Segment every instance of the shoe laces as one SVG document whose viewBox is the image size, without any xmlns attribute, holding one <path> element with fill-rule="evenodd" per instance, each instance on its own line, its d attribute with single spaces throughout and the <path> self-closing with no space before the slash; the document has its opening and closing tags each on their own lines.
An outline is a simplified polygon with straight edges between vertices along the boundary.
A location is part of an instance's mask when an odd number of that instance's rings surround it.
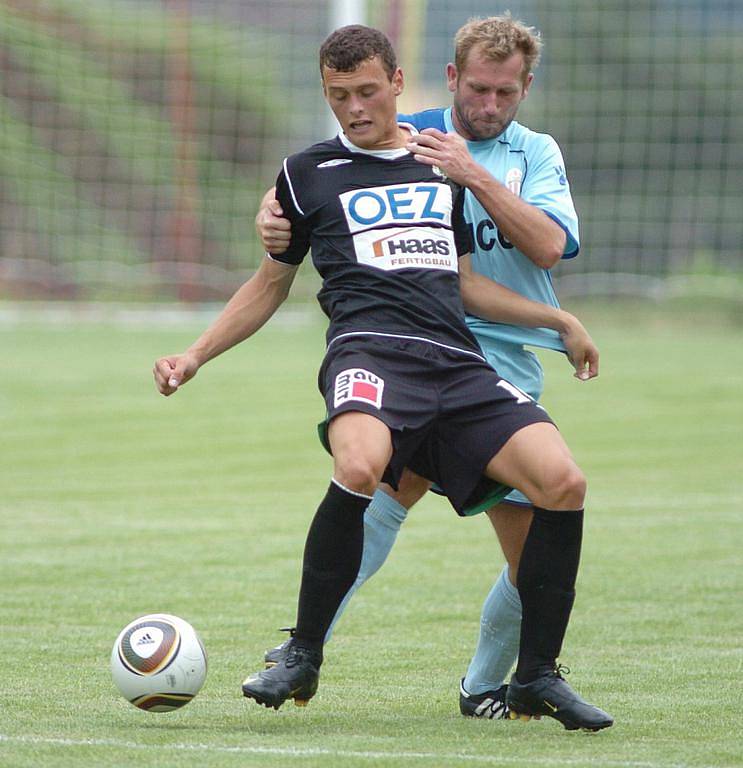
<svg viewBox="0 0 743 768">
<path fill-rule="evenodd" d="M 297 647 L 292 644 L 288 649 L 286 658 L 285 663 L 286 667 L 289 668 L 293 667 L 302 661 L 302 653 Z"/>
<path fill-rule="evenodd" d="M 290 636 L 290 637 L 294 637 L 296 631 L 296 627 L 283 627 L 278 629 L 278 631 L 283 632 L 288 632 Z"/>
<path fill-rule="evenodd" d="M 565 665 L 561 664 L 557 664 L 554 670 L 555 676 L 560 679 L 564 679 L 563 675 L 567 675 L 571 672 L 570 668 Z"/>
</svg>

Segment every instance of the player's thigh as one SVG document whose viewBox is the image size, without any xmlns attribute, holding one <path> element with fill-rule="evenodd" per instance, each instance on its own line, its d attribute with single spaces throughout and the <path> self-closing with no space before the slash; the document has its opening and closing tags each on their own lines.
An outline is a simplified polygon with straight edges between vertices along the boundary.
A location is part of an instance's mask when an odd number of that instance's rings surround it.
<svg viewBox="0 0 743 768">
<path fill-rule="evenodd" d="M 530 506 L 502 502 L 489 509 L 487 513 L 498 539 L 509 567 L 510 580 L 516 587 L 516 578 L 523 546 L 531 524 L 533 513 Z"/>
<path fill-rule="evenodd" d="M 582 506 L 585 493 L 585 479 L 564 440 L 555 426 L 549 423 L 533 423 L 515 432 L 488 463 L 485 473 L 488 477 L 519 489 L 537 506 L 553 509 L 575 509 Z"/>
<path fill-rule="evenodd" d="M 392 455 L 392 440 L 390 430 L 381 420 L 369 414 L 358 411 L 345 411 L 332 418 L 328 428 L 328 438 L 334 461 L 334 476 L 338 482 L 354 490 L 366 493 L 372 493 L 378 484 Z"/>
</svg>

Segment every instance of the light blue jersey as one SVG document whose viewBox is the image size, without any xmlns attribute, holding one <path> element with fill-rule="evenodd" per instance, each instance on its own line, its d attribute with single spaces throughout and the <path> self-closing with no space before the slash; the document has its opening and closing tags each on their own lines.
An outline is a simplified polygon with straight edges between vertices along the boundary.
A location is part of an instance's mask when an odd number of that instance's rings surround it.
<svg viewBox="0 0 743 768">
<path fill-rule="evenodd" d="M 534 132 L 514 121 L 503 134 L 493 139 L 467 142 L 471 156 L 499 181 L 526 202 L 541 209 L 563 228 L 566 234 L 566 244 L 563 258 L 571 258 L 577 255 L 579 248 L 578 223 L 559 147 L 551 136 Z M 468 190 L 465 200 L 465 216 L 472 229 L 474 248 L 472 263 L 476 271 L 529 298 L 559 308 L 549 270 L 540 268 L 511 244 L 498 230 L 492 219 L 472 194 Z M 468 316 L 468 324 L 479 340 L 493 339 L 512 344 L 535 346 L 564 351 L 564 347 L 558 333 L 550 329 L 532 329 L 503 324 L 498 324 Z M 446 132 L 455 132 L 451 117 L 451 108 L 429 110 L 411 115 L 402 115 L 401 119 L 411 123 L 419 130 L 432 126 Z"/>
</svg>

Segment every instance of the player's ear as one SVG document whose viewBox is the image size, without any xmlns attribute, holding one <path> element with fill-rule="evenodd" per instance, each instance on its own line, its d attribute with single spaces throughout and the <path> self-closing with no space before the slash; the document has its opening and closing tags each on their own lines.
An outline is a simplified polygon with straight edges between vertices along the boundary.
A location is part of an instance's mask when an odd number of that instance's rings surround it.
<svg viewBox="0 0 743 768">
<path fill-rule="evenodd" d="M 393 92 L 395 96 L 400 96 L 404 89 L 404 79 L 402 70 L 398 67 L 393 74 L 391 80 Z"/>
<path fill-rule="evenodd" d="M 446 72 L 447 80 L 447 86 L 449 91 L 453 93 L 455 92 L 457 88 L 458 72 L 456 66 L 451 62 L 447 64 Z"/>
<path fill-rule="evenodd" d="M 534 78 L 534 73 L 529 73 L 526 78 L 523 85 L 521 101 L 527 98 L 529 90 Z"/>
</svg>

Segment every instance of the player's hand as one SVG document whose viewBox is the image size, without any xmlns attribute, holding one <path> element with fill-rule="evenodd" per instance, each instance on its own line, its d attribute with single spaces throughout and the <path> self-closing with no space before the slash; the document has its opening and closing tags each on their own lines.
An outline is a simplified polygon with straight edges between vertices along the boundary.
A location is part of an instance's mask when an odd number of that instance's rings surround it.
<svg viewBox="0 0 743 768">
<path fill-rule="evenodd" d="M 433 128 L 427 128 L 420 133 L 411 137 L 406 147 L 414 156 L 417 161 L 431 166 L 435 165 L 449 178 L 456 183 L 465 186 L 472 173 L 479 168 L 471 156 L 464 139 L 458 133 L 445 133 Z"/>
<path fill-rule="evenodd" d="M 566 349 L 568 358 L 575 370 L 574 376 L 583 382 L 599 376 L 599 351 L 586 330 L 579 320 L 567 312 L 568 321 L 565 330 L 560 334 Z"/>
<path fill-rule="evenodd" d="M 156 387 L 161 394 L 169 396 L 176 392 L 180 387 L 195 376 L 199 367 L 197 359 L 193 355 L 185 354 L 162 357 L 155 362 L 153 371 Z"/>
<path fill-rule="evenodd" d="M 256 230 L 264 248 L 268 253 L 280 255 L 288 248 L 291 238 L 291 225 L 289 220 L 283 217 L 283 211 L 279 203 L 275 198 L 275 187 L 266 192 L 261 202 L 261 205 L 255 219 Z"/>
</svg>

